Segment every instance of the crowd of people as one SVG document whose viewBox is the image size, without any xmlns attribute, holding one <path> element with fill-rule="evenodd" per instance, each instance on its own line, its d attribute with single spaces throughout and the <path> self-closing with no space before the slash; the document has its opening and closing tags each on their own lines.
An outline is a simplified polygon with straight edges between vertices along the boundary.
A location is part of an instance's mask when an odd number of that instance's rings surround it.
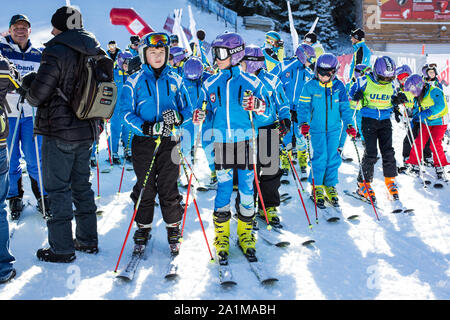
<svg viewBox="0 0 450 320">
<path fill-rule="evenodd" d="M 372 184 L 379 147 L 386 186 L 392 202 L 400 199 L 396 178 L 398 171 L 393 142 L 391 117 L 408 129 L 403 145 L 403 166 L 408 173 L 420 175 L 424 164 L 434 165 L 438 179 L 446 180 L 444 167 L 448 164 L 441 142 L 447 129 L 447 103 L 437 76 L 437 65 L 424 65 L 422 75 L 414 74 L 408 65 L 399 66 L 388 56 L 378 57 L 371 65 L 371 52 L 365 43 L 363 29 L 352 30 L 351 39 L 355 52 L 350 70 L 350 81 L 346 84 L 337 78 L 339 61 L 336 55 L 326 52 L 313 32 L 306 34 L 292 57 L 285 57 L 283 39 L 277 31 L 267 32 L 265 45 L 246 43 L 239 33 L 226 32 L 216 37 L 211 46 L 212 60 L 208 59 L 204 44 L 205 32 L 200 29 L 189 51 L 181 46 L 176 35 L 154 32 L 141 37 L 133 35 L 126 50 L 121 50 L 113 39 L 104 51 L 94 36 L 83 28 L 81 18 L 78 26 L 69 25 L 68 21 L 75 8 L 62 7 L 52 16 L 53 36 L 42 51 L 32 45 L 29 39 L 32 24 L 24 14 L 11 17 L 9 35 L 0 39 L 0 121 L 0 282 L 7 282 L 15 276 L 14 258 L 10 252 L 6 204 L 7 199 L 11 220 L 18 220 L 24 207 L 21 159 L 23 154 L 38 210 L 47 221 L 49 247 L 37 250 L 37 259 L 50 262 L 71 262 L 76 258 L 75 251 L 98 253 L 98 241 L 95 196 L 89 180 L 91 167 L 98 167 L 98 145 L 101 132 L 111 130 L 107 137 L 110 165 L 120 165 L 124 161 L 131 162 L 137 179 L 130 196 L 135 206 L 136 229 L 133 238 L 137 248 L 145 247 L 151 235 L 157 196 L 166 229 L 171 254 L 177 255 L 180 248 L 181 224 L 185 205 L 180 190 L 180 161 L 188 164 L 196 161 L 196 149 L 201 145 L 205 152 L 210 172 L 208 188 L 216 190 L 213 217 L 215 234 L 214 247 L 220 260 L 227 261 L 230 244 L 231 201 L 233 189 L 238 189 L 236 204 L 238 245 L 249 259 L 256 256 L 256 239 L 253 228 L 256 217 L 278 228 L 282 222 L 279 215 L 281 179 L 299 164 L 300 172 L 311 182 L 311 197 L 317 207 L 339 206 L 338 171 L 344 157 L 342 151 L 348 135 L 354 141 L 361 140 L 364 151 L 355 188 L 361 199 L 377 202 Z M 107 121 L 78 119 L 69 101 L 77 82 L 77 58 L 81 56 L 107 55 L 114 63 L 114 78 L 118 97 L 114 113 Z M 76 221 L 75 238 L 72 233 L 73 216 Z"/>
</svg>

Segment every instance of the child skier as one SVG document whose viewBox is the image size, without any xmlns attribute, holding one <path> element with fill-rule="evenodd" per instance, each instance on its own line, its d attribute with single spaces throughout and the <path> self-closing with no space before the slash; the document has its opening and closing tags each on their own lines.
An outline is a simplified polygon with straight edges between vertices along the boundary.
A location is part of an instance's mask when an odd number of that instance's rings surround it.
<svg viewBox="0 0 450 320">
<path fill-rule="evenodd" d="M 252 149 L 249 142 L 252 138 L 252 118 L 258 118 L 258 114 L 264 113 L 268 95 L 262 83 L 254 76 L 241 71 L 239 64 L 245 54 L 245 45 L 241 36 L 236 33 L 224 33 L 216 38 L 212 44 L 214 61 L 217 65 L 220 71 L 206 80 L 203 86 L 203 95 L 193 116 L 194 123 L 200 123 L 205 117 L 205 113 L 202 109 L 203 101 L 207 101 L 206 110 L 206 115 L 213 125 L 215 161 L 218 183 L 213 216 L 216 236 L 214 243 L 217 255 L 223 264 L 227 260 L 229 249 L 230 221 L 231 216 L 230 203 L 233 190 L 233 173 L 236 169 L 238 173 L 238 185 L 240 196 L 240 206 L 238 216 L 237 232 L 239 239 L 239 245 L 245 255 L 250 259 L 256 256 L 256 240 L 252 232 L 254 213 L 253 189 L 254 173 L 252 169 Z M 251 90 L 252 95 L 244 95 Z"/>
<path fill-rule="evenodd" d="M 265 46 L 263 52 L 265 59 L 266 68 L 270 73 L 274 67 L 283 62 L 284 58 L 284 42 L 281 38 L 281 35 L 277 32 L 273 31 L 266 32 L 266 39 Z"/>
<path fill-rule="evenodd" d="M 191 57 L 184 63 L 183 70 L 183 81 L 185 86 L 188 91 L 192 105 L 196 107 L 201 94 L 203 82 L 207 80 L 212 75 L 205 71 L 202 61 L 199 57 Z M 217 180 L 214 165 L 214 156 L 212 144 L 211 134 L 209 134 L 209 139 L 205 139 L 205 132 L 209 129 L 211 129 L 211 123 L 207 121 L 202 126 L 202 147 L 205 151 L 207 160 L 211 171 L 211 176 L 210 187 L 217 185 Z M 191 157 L 193 157 L 194 151 L 195 134 L 194 125 L 192 122 L 188 122 L 188 124 L 184 127 L 182 147 L 184 153 L 190 153 Z M 192 158 L 192 163 L 196 160 Z"/>
<path fill-rule="evenodd" d="M 413 94 L 415 98 L 415 102 L 413 112 L 413 120 L 418 121 L 420 125 L 419 131 L 421 131 L 416 138 L 408 160 L 405 162 L 412 165 L 412 172 L 419 173 L 418 164 L 421 159 L 422 151 L 426 141 L 430 138 L 431 142 L 431 149 L 433 153 L 433 157 L 436 174 L 438 179 L 447 181 L 445 175 L 444 168 L 448 164 L 442 145 L 442 140 L 447 128 L 447 121 L 448 108 L 446 100 L 442 90 L 425 82 L 420 75 L 414 74 L 409 77 L 405 84 L 405 89 Z"/>
<path fill-rule="evenodd" d="M 264 85 L 270 96 L 270 100 L 266 107 L 269 108 L 266 117 L 265 115 L 258 117 L 258 125 L 259 129 L 258 140 L 258 154 L 264 142 L 266 153 L 262 156 L 272 159 L 271 149 L 273 145 L 278 143 L 280 136 L 283 137 L 287 134 L 291 126 L 289 102 L 284 92 L 281 81 L 274 75 L 265 71 L 264 55 L 262 49 L 254 45 L 250 45 L 245 48 L 245 55 L 241 63 L 242 71 L 255 75 Z M 261 157 L 258 156 L 258 174 L 261 192 L 263 197 L 269 223 L 275 226 L 280 226 L 280 220 L 277 213 L 277 208 L 280 204 L 280 197 L 279 190 L 282 173 L 279 167 L 278 149 L 277 148 L 276 163 L 276 169 L 274 170 L 274 163 L 261 163 Z M 258 202 L 258 212 L 261 217 L 265 218 L 265 213 L 260 202 Z M 280 128 L 274 132 L 276 128 Z"/>
<path fill-rule="evenodd" d="M 183 65 L 187 58 L 187 53 L 185 49 L 181 47 L 171 47 L 170 50 L 169 58 L 169 62 L 172 67 L 177 74 L 181 76 L 183 76 Z"/>
<path fill-rule="evenodd" d="M 350 108 L 349 99 L 343 83 L 335 77 L 340 63 L 333 54 L 323 54 L 317 60 L 315 67 L 315 78 L 306 83 L 301 94 L 297 111 L 298 121 L 301 125 L 301 133 L 310 140 L 313 149 L 312 166 L 312 172 L 314 173 L 315 187 L 313 198 L 319 208 L 324 208 L 326 199 L 335 206 L 339 206 L 338 195 L 336 188 L 338 181 L 338 169 L 342 161 L 337 150 L 339 143 L 339 134 L 343 122 L 347 133 L 354 138 L 357 134 L 353 124 L 353 113 Z M 308 179 L 312 183 L 312 174 Z"/>
<path fill-rule="evenodd" d="M 386 186 L 391 197 L 395 200 L 399 200 L 398 190 L 395 178 L 397 175 L 397 169 L 394 149 L 392 146 L 392 125 L 390 117 L 394 109 L 392 99 L 395 95 L 395 89 L 393 83 L 395 76 L 395 63 L 390 57 L 384 56 L 376 59 L 372 72 L 358 79 L 350 90 L 350 96 L 353 101 L 362 101 L 362 110 L 361 108 L 362 122 L 361 127 L 365 142 L 365 150 L 361 166 L 363 167 L 358 176 L 358 187 L 357 192 L 360 196 L 375 202 L 376 200 L 375 194 L 370 184 L 373 180 L 374 166 L 377 161 L 377 151 L 379 146 L 382 155 L 383 171 Z M 397 104 L 405 102 L 406 100 L 397 101 Z M 367 183 L 364 185 L 364 178 Z"/>
<path fill-rule="evenodd" d="M 178 141 L 171 137 L 173 127 L 191 120 L 191 106 L 188 93 L 182 82 L 182 78 L 177 75 L 168 64 L 170 40 L 168 35 L 164 33 L 150 33 L 144 37 L 139 48 L 139 53 L 142 63 L 142 70 L 129 77 L 124 87 L 120 102 L 124 118 L 124 122 L 134 135 L 132 143 L 132 161 L 137 180 L 132 192 L 131 197 L 135 204 L 141 199 L 135 220 L 138 228 L 134 235 L 135 245 L 146 245 L 150 235 L 154 214 L 155 198 L 158 193 L 162 215 L 166 224 L 168 240 L 172 254 L 177 254 L 179 248 L 180 226 L 183 210 L 180 203 L 182 198 L 177 188 L 178 164 L 170 156 Z M 148 181 L 144 191 L 140 194 L 144 181 Z M 154 164 L 150 174 L 148 171 L 153 159 Z"/>
<path fill-rule="evenodd" d="M 297 49 L 294 57 L 281 63 L 274 68 L 271 73 L 275 74 L 281 81 L 286 94 L 289 100 L 290 104 L 292 124 L 292 129 L 284 138 L 284 142 L 288 150 L 293 149 L 293 136 L 295 133 L 296 141 L 296 147 L 297 153 L 293 156 L 298 158 L 299 163 L 302 173 L 306 174 L 307 162 L 307 152 L 306 144 L 303 137 L 300 133 L 298 124 L 296 123 L 297 119 L 296 111 L 300 95 L 306 82 L 313 78 L 313 74 L 310 68 L 315 60 L 316 55 L 314 48 L 306 44 L 300 44 Z M 282 152 L 281 158 L 283 174 L 287 176 L 290 168 L 287 154 Z"/>
</svg>

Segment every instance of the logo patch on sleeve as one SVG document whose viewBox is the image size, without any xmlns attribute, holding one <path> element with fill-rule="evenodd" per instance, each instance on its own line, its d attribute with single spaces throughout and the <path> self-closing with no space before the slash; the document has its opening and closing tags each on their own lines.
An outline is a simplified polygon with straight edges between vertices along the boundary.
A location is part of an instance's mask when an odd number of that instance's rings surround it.
<svg viewBox="0 0 450 320">
<path fill-rule="evenodd" d="M 215 93 L 211 93 L 210 95 L 210 99 L 212 103 L 215 103 L 216 99 L 216 94 Z"/>
</svg>

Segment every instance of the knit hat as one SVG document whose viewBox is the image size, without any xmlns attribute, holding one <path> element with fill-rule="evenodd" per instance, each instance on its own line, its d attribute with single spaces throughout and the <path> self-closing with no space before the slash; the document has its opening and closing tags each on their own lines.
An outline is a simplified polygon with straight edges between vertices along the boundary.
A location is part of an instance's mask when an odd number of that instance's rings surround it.
<svg viewBox="0 0 450 320">
<path fill-rule="evenodd" d="M 52 26 L 59 30 L 63 32 L 73 29 L 80 29 L 83 27 L 82 18 L 80 11 L 73 7 L 69 6 L 63 6 L 56 11 L 53 15 L 51 21 Z"/>
<path fill-rule="evenodd" d="M 356 40 L 361 41 L 365 38 L 365 33 L 362 29 L 358 28 L 358 29 L 351 31 L 351 36 L 355 38 Z"/>
<path fill-rule="evenodd" d="M 309 33 L 307 33 L 304 38 L 304 41 L 307 41 L 313 44 L 317 42 L 317 35 L 313 32 Z"/>
</svg>

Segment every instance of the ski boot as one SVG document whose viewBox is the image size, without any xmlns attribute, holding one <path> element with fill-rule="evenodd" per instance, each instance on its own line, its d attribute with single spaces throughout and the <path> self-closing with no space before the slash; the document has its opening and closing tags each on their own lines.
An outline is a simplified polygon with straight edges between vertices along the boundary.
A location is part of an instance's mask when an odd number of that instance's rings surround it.
<svg viewBox="0 0 450 320">
<path fill-rule="evenodd" d="M 397 184 L 395 182 L 395 178 L 393 177 L 385 177 L 385 183 L 390 196 L 394 201 L 399 200 L 399 196 Z"/>
<path fill-rule="evenodd" d="M 414 164 L 410 164 L 408 170 L 409 173 L 414 175 L 419 176 L 420 174 L 420 169 L 419 165 Z"/>
<path fill-rule="evenodd" d="M 176 223 L 170 224 L 169 223 L 166 227 L 170 252 L 172 256 L 175 256 L 179 254 L 181 233 L 180 228 L 181 221 Z"/>
<path fill-rule="evenodd" d="M 114 165 L 120 165 L 121 163 L 119 155 L 117 153 L 113 153 L 112 156 L 112 161 Z"/>
<path fill-rule="evenodd" d="M 332 186 L 328 187 L 329 186 L 324 186 L 325 191 L 325 195 L 327 199 L 334 207 L 338 207 L 340 206 L 339 203 L 338 193 L 336 187 Z"/>
<path fill-rule="evenodd" d="M 297 151 L 299 163 L 301 174 L 302 172 L 302 175 L 307 173 L 307 168 L 308 154 L 306 150 L 302 151 Z"/>
<path fill-rule="evenodd" d="M 428 167 L 434 167 L 434 162 L 432 157 L 424 157 L 424 165 Z"/>
<path fill-rule="evenodd" d="M 251 263 L 257 261 L 256 256 L 256 239 L 253 233 L 253 217 L 245 217 L 241 215 L 238 215 L 238 223 L 237 228 L 238 240 L 238 244 L 244 254 Z"/>
<path fill-rule="evenodd" d="M 449 180 L 447 178 L 443 167 L 435 167 L 436 175 L 438 180 L 446 182 Z"/>
<path fill-rule="evenodd" d="M 45 249 L 39 249 L 36 254 L 38 259 L 42 261 L 58 263 L 69 263 L 75 260 L 76 258 L 75 253 L 67 254 L 60 254 L 54 253 L 52 249 L 51 248 L 47 248 Z"/>
<path fill-rule="evenodd" d="M 315 189 L 315 198 L 316 204 L 318 208 L 323 209 L 325 208 L 325 203 L 324 190 L 324 186 L 321 185 L 317 186 L 316 184 Z M 311 198 L 314 202 L 314 194 L 313 195 L 312 193 Z"/>
<path fill-rule="evenodd" d="M 288 176 L 289 172 L 290 166 L 288 155 L 286 151 L 284 150 L 282 150 L 280 158 L 281 162 L 281 170 L 283 174 L 283 176 Z"/>
<path fill-rule="evenodd" d="M 43 198 L 44 200 L 45 212 L 43 212 L 42 203 L 41 198 L 38 198 L 37 201 L 37 209 L 39 213 L 43 216 L 43 218 L 47 220 L 51 218 L 50 210 L 50 206 L 48 196 L 44 196 Z"/>
<path fill-rule="evenodd" d="M 91 168 L 95 168 L 97 166 L 96 159 L 95 157 L 91 157 L 90 160 L 90 166 Z"/>
<path fill-rule="evenodd" d="M 356 192 L 358 195 L 370 202 L 370 199 L 372 199 L 373 203 L 376 203 L 376 199 L 375 194 L 371 186 L 370 182 L 362 183 L 358 182 L 358 188 Z M 367 184 L 367 189 L 366 187 Z"/>
<path fill-rule="evenodd" d="M 210 182 L 208 188 L 211 189 L 215 189 L 213 190 L 217 189 L 218 180 L 217 179 L 216 171 L 214 170 L 215 171 L 211 171 L 210 180 Z"/>
<path fill-rule="evenodd" d="M 9 199 L 9 207 L 12 221 L 13 220 L 18 220 L 24 208 L 24 205 L 21 197 L 14 197 Z"/>
<path fill-rule="evenodd" d="M 152 228 L 145 225 L 145 226 L 141 224 L 137 223 L 138 228 L 135 232 L 133 238 L 135 244 L 133 252 L 133 254 L 139 254 L 143 252 L 148 242 L 151 237 L 150 233 Z"/>
<path fill-rule="evenodd" d="M 226 264 L 228 259 L 229 251 L 229 246 L 230 224 L 231 213 L 228 209 L 228 211 L 215 211 L 213 214 L 213 219 L 215 231 L 215 235 L 214 244 L 217 256 L 220 264 Z"/>
<path fill-rule="evenodd" d="M 268 207 L 266 208 L 267 218 L 268 220 L 270 225 L 276 228 L 281 227 L 280 220 L 280 219 L 277 214 L 277 208 L 275 207 Z M 266 219 L 265 214 L 263 209 L 259 209 L 259 213 L 260 217 L 261 218 L 265 220 Z"/>
</svg>

